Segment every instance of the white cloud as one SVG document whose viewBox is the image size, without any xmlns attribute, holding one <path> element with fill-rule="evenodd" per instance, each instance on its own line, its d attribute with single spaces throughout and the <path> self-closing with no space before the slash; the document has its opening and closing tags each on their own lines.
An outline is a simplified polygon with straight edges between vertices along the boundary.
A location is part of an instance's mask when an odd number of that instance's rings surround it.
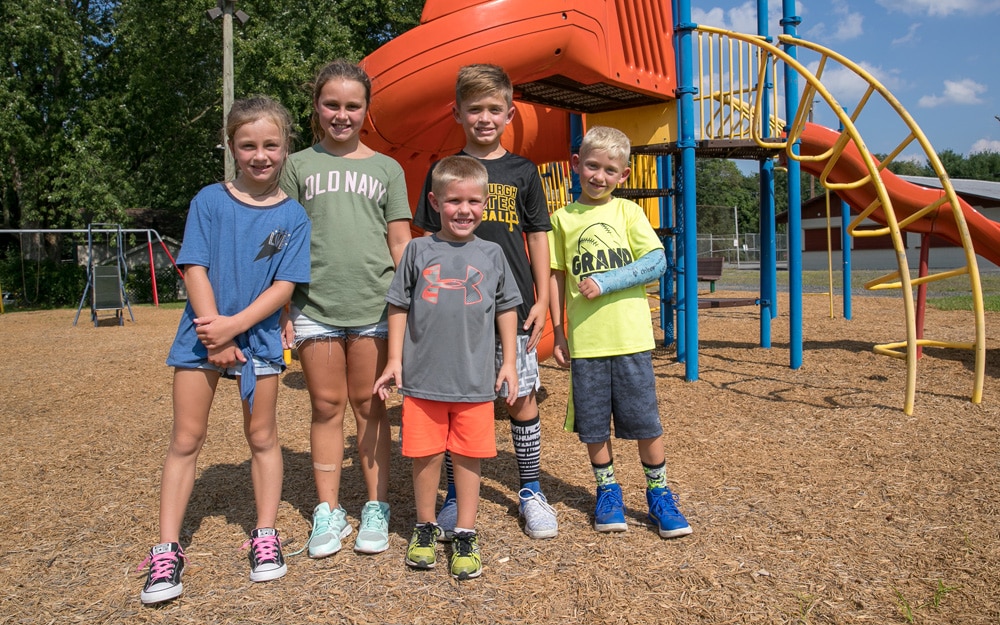
<svg viewBox="0 0 1000 625">
<path fill-rule="evenodd" d="M 925 165 L 928 160 L 927 155 L 922 152 L 917 152 L 919 153 L 903 154 L 899 155 L 895 160 L 901 162 L 909 162 L 918 165 Z"/>
<path fill-rule="evenodd" d="M 892 45 L 898 45 L 918 42 L 917 32 L 921 25 L 919 22 L 910 25 L 906 35 L 892 40 Z"/>
<path fill-rule="evenodd" d="M 973 15 L 981 15 L 1000 11 L 1000 0 L 877 0 L 878 4 L 890 11 L 897 11 L 915 15 L 946 16 L 955 13 L 963 13 Z"/>
<path fill-rule="evenodd" d="M 974 143 L 969 152 L 971 154 L 986 152 L 996 153 L 1000 153 L 1000 140 L 984 139 L 980 139 Z"/>
<path fill-rule="evenodd" d="M 829 27 L 825 22 L 818 23 L 807 31 L 807 38 L 814 40 L 822 40 L 845 41 L 859 38 L 863 33 L 864 16 L 860 13 L 851 12 L 849 7 L 844 0 L 835 0 L 831 7 L 836 23 Z"/>
<path fill-rule="evenodd" d="M 715 7 L 708 10 L 692 7 L 692 20 L 696 23 L 742 33 L 757 33 L 757 5 L 755 0 L 747 0 L 737 7 L 730 9 Z M 782 14 L 781 3 L 770 2 L 768 12 L 769 34 L 775 36 L 781 33 L 780 21 Z M 799 11 L 803 10 L 801 2 L 797 0 Z"/>
<path fill-rule="evenodd" d="M 834 96 L 840 105 L 852 108 L 869 87 L 868 82 L 846 67 L 840 66 L 828 67 L 820 78 L 823 84 Z M 863 69 L 873 76 L 890 91 L 898 90 L 906 85 L 899 79 L 898 72 L 884 69 L 865 62 L 857 62 Z M 812 62 L 807 66 L 810 71 L 815 72 L 819 62 Z"/>
<path fill-rule="evenodd" d="M 944 80 L 945 89 L 941 95 L 930 95 L 921 97 L 917 104 L 922 107 L 931 108 L 946 104 L 955 104 L 962 105 L 983 103 L 978 96 L 987 91 L 987 87 L 970 79 L 963 79 L 958 81 Z"/>
</svg>

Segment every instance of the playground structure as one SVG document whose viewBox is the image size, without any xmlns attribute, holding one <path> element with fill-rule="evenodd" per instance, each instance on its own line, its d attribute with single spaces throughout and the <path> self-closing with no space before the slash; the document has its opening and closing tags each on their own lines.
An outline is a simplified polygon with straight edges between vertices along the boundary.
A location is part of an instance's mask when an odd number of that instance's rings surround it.
<svg viewBox="0 0 1000 625">
<path fill-rule="evenodd" d="M 660 286 L 661 324 L 669 334 L 677 317 L 677 358 L 685 363 L 686 380 L 698 379 L 698 334 L 695 157 L 749 159 L 759 162 L 761 227 L 760 346 L 771 347 L 770 324 L 777 314 L 774 201 L 774 165 L 779 154 L 787 162 L 788 180 L 798 180 L 801 168 L 814 175 L 858 213 L 844 230 L 855 236 L 891 236 L 899 271 L 867 285 L 871 288 L 902 290 L 905 341 L 875 347 L 878 352 L 906 359 L 905 413 L 912 415 L 920 346 L 972 349 L 976 362 L 971 401 L 981 402 L 985 361 L 985 322 L 976 253 L 997 255 L 1000 227 L 983 219 L 958 199 L 934 150 L 907 111 L 870 73 L 836 52 L 798 38 L 794 0 L 783 0 L 782 33 L 775 44 L 768 33 L 766 0 L 758 0 L 758 34 L 743 34 L 693 24 L 690 0 L 667 2 L 651 0 L 584 0 L 570 5 L 552 0 L 427 0 L 419 26 L 390 41 L 364 59 L 376 94 L 366 125 L 365 143 L 396 158 L 404 168 L 413 206 L 430 163 L 463 147 L 464 138 L 451 113 L 455 74 L 463 64 L 490 62 L 501 63 L 513 80 L 518 112 L 504 137 L 504 146 L 541 164 L 542 177 L 565 175 L 564 163 L 579 142 L 585 125 L 610 124 L 628 133 L 636 155 L 655 157 L 657 185 L 622 192 L 630 198 L 660 198 L 649 218 L 662 234 L 669 268 Z M 932 280 L 967 277 L 973 297 L 973 339 L 962 344 L 923 338 L 920 286 Z M 802 366 L 802 242 L 799 188 L 788 185 L 790 367 Z M 911 277 L 900 233 L 907 230 L 940 236 L 963 248 L 966 266 L 931 276 L 922 262 L 918 277 Z M 906 133 L 896 149 L 881 164 L 869 153 L 856 124 L 872 100 L 892 108 Z M 885 167 L 915 141 L 942 182 L 942 190 L 930 192 L 892 177 Z M 866 93 L 849 113 L 824 85 L 821 76 L 832 66 L 848 69 L 868 85 Z M 814 101 L 829 108 L 838 120 L 841 130 L 826 129 L 806 122 Z M 797 59 L 800 51 L 816 56 L 815 72 Z M 884 226 L 867 232 L 856 228 L 866 218 Z M 552 350 L 550 328 L 539 354 Z M 845 266 L 849 269 L 849 245 L 845 245 Z"/>
<path fill-rule="evenodd" d="M 154 238 L 160 245 L 165 255 L 177 272 L 183 277 L 169 249 L 157 231 L 150 229 L 129 229 L 117 224 L 90 223 L 86 229 L 1 229 L 0 234 L 15 234 L 19 237 L 25 234 L 48 235 L 62 234 L 86 235 L 85 284 L 73 322 L 74 327 L 79 319 L 84 303 L 90 294 L 91 319 L 95 326 L 99 325 L 98 312 L 103 311 L 113 311 L 118 325 L 124 325 L 124 313 L 127 309 L 131 322 L 135 320 L 125 285 L 129 272 L 125 256 L 127 234 L 145 234 L 148 253 L 153 302 L 158 307 L 159 301 L 156 280 L 156 264 L 154 259 L 153 242 Z M 105 246 L 109 251 L 109 259 L 97 254 L 98 238 L 101 234 L 107 238 Z"/>
</svg>

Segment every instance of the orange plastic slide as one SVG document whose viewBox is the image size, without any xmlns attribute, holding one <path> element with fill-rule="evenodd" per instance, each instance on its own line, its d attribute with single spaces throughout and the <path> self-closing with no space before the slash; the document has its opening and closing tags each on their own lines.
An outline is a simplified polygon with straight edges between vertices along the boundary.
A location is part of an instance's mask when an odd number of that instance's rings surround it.
<svg viewBox="0 0 1000 625">
<path fill-rule="evenodd" d="M 926 188 L 903 180 L 888 170 L 883 170 L 882 177 L 898 220 L 913 214 L 938 200 L 945 195 L 943 190 Z M 984 216 L 959 197 L 962 210 L 976 253 L 994 264 L 1000 265 L 1000 225 Z M 905 230 L 920 233 L 930 233 L 961 246 L 961 239 L 952 212 L 950 203 L 945 202 L 935 211 L 907 226 Z M 855 145 L 850 143 L 829 175 L 830 181 L 838 183 L 846 183 L 864 178 L 868 174 L 864 162 Z M 832 147 L 839 138 L 839 132 L 816 124 L 807 124 L 802 134 L 800 152 L 804 156 L 816 156 L 824 153 Z M 858 212 L 870 206 L 876 199 L 876 191 L 870 183 L 853 190 L 838 191 L 838 195 Z M 800 164 L 803 170 L 817 176 L 821 174 L 826 165 L 826 161 L 804 161 Z M 879 208 L 869 217 L 885 226 L 885 214 Z"/>
<path fill-rule="evenodd" d="M 452 115 L 455 81 L 460 66 L 477 63 L 495 63 L 505 68 L 515 86 L 516 116 L 502 138 L 505 147 L 538 163 L 569 160 L 569 111 L 586 112 L 627 108 L 672 99 L 675 82 L 669 5 L 655 0 L 578 0 L 570 4 L 562 0 L 427 0 L 418 26 L 381 46 L 362 61 L 372 79 L 373 99 L 362 140 L 371 147 L 396 159 L 404 167 L 411 203 L 414 207 L 430 164 L 444 156 L 458 152 L 464 145 L 463 131 Z"/>
<path fill-rule="evenodd" d="M 583 113 L 622 109 L 671 100 L 676 83 L 669 4 L 654 0 L 577 0 L 571 4 L 561 0 L 427 0 L 420 25 L 386 43 L 364 59 L 363 65 L 372 79 L 373 100 L 362 136 L 367 145 L 396 159 L 404 168 L 411 207 L 415 208 L 430 164 L 460 150 L 466 139 L 453 114 L 455 80 L 460 66 L 477 63 L 495 63 L 505 68 L 515 86 L 516 115 L 502 138 L 504 147 L 537 163 L 569 160 L 570 152 L 569 110 Z M 540 361 L 551 356 L 553 340 L 551 326 L 547 325 L 538 349 Z"/>
</svg>

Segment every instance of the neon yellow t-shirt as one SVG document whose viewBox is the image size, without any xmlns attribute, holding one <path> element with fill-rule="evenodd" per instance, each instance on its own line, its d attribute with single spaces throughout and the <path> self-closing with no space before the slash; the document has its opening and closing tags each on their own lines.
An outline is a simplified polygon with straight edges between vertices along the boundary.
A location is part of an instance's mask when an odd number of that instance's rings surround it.
<svg viewBox="0 0 1000 625">
<path fill-rule="evenodd" d="M 552 230 L 549 234 L 551 268 L 566 272 L 566 322 L 568 343 L 571 357 L 584 358 L 616 356 L 651 350 L 655 347 L 650 310 L 643 285 L 605 294 L 591 300 L 581 295 L 577 287 L 579 282 L 590 275 L 621 267 L 663 246 L 639 205 L 625 199 L 613 198 L 601 206 L 590 206 L 574 202 L 551 214 Z"/>
</svg>

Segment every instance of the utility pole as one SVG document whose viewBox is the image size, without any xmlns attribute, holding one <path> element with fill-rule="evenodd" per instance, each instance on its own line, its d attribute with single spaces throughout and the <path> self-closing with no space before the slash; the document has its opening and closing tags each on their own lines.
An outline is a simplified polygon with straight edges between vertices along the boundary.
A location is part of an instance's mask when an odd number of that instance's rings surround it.
<svg viewBox="0 0 1000 625">
<path fill-rule="evenodd" d="M 243 26 L 250 17 L 241 10 L 235 10 L 236 0 L 217 0 L 217 6 L 207 11 L 207 16 L 213 21 L 222 16 L 223 44 L 223 129 L 227 127 L 228 116 L 234 97 L 233 40 L 233 17 Z M 231 154 L 224 144 L 224 168 L 225 180 L 232 180 L 235 176 L 235 165 Z"/>
</svg>

